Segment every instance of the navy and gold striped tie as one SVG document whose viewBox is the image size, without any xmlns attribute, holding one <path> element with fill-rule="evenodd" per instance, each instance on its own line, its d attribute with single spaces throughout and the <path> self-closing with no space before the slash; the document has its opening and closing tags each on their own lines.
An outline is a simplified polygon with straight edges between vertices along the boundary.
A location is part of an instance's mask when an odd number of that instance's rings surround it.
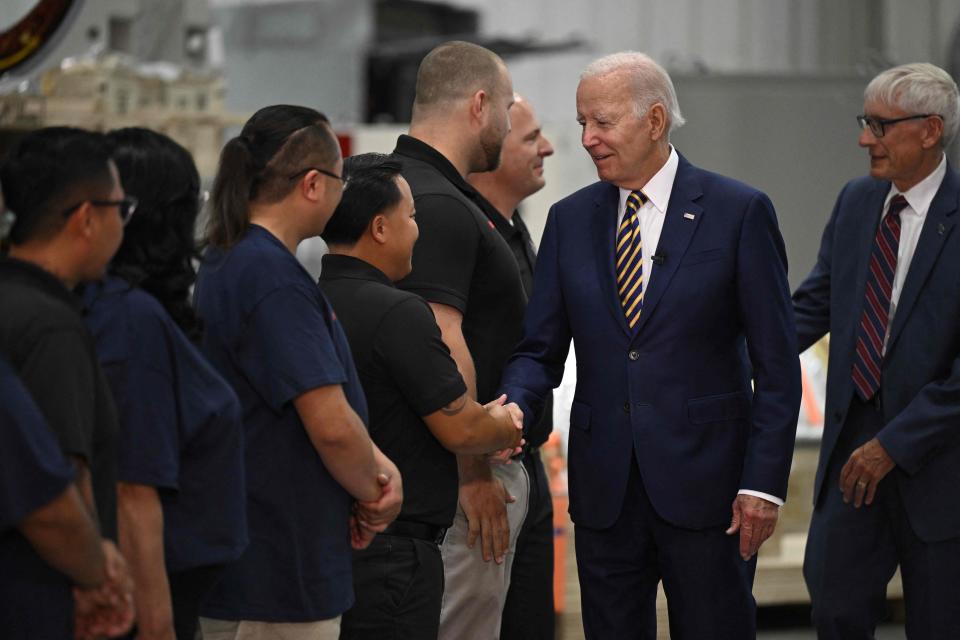
<svg viewBox="0 0 960 640">
<path fill-rule="evenodd" d="M 628 196 L 624 216 L 616 237 L 615 266 L 618 293 L 627 322 L 631 330 L 635 328 L 640 316 L 644 289 L 643 285 L 642 248 L 640 229 L 639 210 L 649 199 L 640 191 L 634 191 Z"/>
</svg>

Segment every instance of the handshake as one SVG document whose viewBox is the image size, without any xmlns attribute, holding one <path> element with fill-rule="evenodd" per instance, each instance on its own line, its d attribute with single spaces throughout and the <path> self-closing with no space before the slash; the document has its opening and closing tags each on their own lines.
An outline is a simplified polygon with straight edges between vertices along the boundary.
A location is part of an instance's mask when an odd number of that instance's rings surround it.
<svg viewBox="0 0 960 640">
<path fill-rule="evenodd" d="M 505 394 L 484 405 L 484 409 L 500 424 L 506 436 L 510 438 L 509 444 L 503 448 L 488 454 L 490 464 L 510 464 L 512 458 L 520 453 L 525 442 L 522 436 L 523 432 L 523 412 L 516 403 L 506 403 L 507 396 Z"/>
</svg>

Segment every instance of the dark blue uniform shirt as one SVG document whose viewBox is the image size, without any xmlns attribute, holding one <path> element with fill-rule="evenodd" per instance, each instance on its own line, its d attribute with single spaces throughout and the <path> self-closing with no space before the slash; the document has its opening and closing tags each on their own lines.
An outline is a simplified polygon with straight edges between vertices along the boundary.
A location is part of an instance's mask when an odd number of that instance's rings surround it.
<svg viewBox="0 0 960 640">
<path fill-rule="evenodd" d="M 0 635 L 4 638 L 71 638 L 73 628 L 73 603 L 69 578 L 45 563 L 16 528 L 27 515 L 48 504 L 65 491 L 74 477 L 74 469 L 62 453 L 56 436 L 48 427 L 28 392 L 7 362 L 0 357 Z"/>
<path fill-rule="evenodd" d="M 346 611 L 353 602 L 348 522 L 352 499 L 327 471 L 291 401 L 313 388 L 341 384 L 348 402 L 367 424 L 366 404 L 344 332 L 316 283 L 281 242 L 263 228 L 252 224 L 243 238 L 227 252 L 209 249 L 201 266 L 195 292 L 195 305 L 205 322 L 204 353 L 233 386 L 241 400 L 246 441 L 247 503 L 251 543 L 241 558 L 230 566 L 201 609 L 204 616 L 220 619 L 299 622 L 329 619 Z"/>
<path fill-rule="evenodd" d="M 82 299 L 89 310 L 85 320 L 95 340 L 97 354 L 114 396 L 120 421 L 118 481 L 157 487 L 163 509 L 165 562 L 168 573 L 204 566 L 227 563 L 239 557 L 247 543 L 243 459 L 243 444 L 239 401 L 231 388 L 190 342 L 156 299 L 116 276 L 87 286 Z"/>
</svg>

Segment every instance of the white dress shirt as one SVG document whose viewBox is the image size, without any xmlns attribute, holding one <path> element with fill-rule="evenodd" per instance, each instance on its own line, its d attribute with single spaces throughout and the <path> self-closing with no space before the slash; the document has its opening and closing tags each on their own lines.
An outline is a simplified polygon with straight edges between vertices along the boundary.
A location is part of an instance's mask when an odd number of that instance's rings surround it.
<svg viewBox="0 0 960 640">
<path fill-rule="evenodd" d="M 671 144 L 671 150 L 667 161 L 661 168 L 641 189 L 649 200 L 638 210 L 641 234 L 644 278 L 643 282 L 644 292 L 648 289 L 653 278 L 656 274 L 652 260 L 659 242 L 680 158 Z M 784 504 L 784 499 L 769 494 L 748 489 L 741 489 L 737 493 L 761 498 L 780 506 Z M 620 194 L 617 227 L 621 224 L 625 214 L 627 199 L 632 190 L 620 188 Z"/>
<path fill-rule="evenodd" d="M 898 303 L 926 216 L 933 199 L 941 185 L 946 173 L 946 157 L 944 154 L 937 168 L 921 181 L 905 192 L 901 192 L 896 186 L 892 184 L 884 204 L 884 217 L 886 216 L 890 201 L 897 195 L 902 193 L 908 205 L 900 212 L 901 228 L 897 262 L 893 283 L 887 328 L 884 340 L 884 353 L 885 353 Z"/>
<path fill-rule="evenodd" d="M 654 274 L 652 258 L 658 244 L 680 158 L 671 144 L 671 150 L 667 161 L 661 168 L 644 186 L 641 190 L 649 200 L 638 210 L 640 224 L 643 280 L 642 285 L 645 292 L 648 288 Z M 619 229 L 625 215 L 627 199 L 632 190 L 620 188 L 619 208 L 616 228 Z"/>
</svg>

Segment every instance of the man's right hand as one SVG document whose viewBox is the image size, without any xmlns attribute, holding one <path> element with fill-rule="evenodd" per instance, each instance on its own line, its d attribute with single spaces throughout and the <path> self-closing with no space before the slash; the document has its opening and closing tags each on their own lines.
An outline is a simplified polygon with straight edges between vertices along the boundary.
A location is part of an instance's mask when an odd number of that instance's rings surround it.
<svg viewBox="0 0 960 640">
<path fill-rule="evenodd" d="M 466 478 L 462 477 L 459 492 L 459 501 L 468 522 L 467 547 L 473 548 L 478 537 L 480 538 L 483 557 L 484 561 L 495 560 L 498 564 L 503 562 L 509 546 L 510 530 L 506 508 L 507 504 L 515 501 L 514 497 L 509 495 L 501 481 L 493 476 L 489 466 L 482 458 L 472 463 L 476 469 Z M 485 467 L 487 473 L 483 472 L 479 465 Z"/>
<path fill-rule="evenodd" d="M 490 464 L 509 464 L 512 457 L 521 453 L 524 442 L 522 437 L 523 423 L 523 412 L 516 403 L 505 404 L 506 395 L 501 395 L 500 397 L 484 405 L 484 407 L 490 415 L 499 421 L 505 423 L 509 421 L 516 429 L 516 437 L 512 445 L 492 453 L 489 457 Z"/>
<path fill-rule="evenodd" d="M 90 589 L 74 588 L 75 603 L 76 637 L 80 639 L 119 636 L 129 631 L 133 624 L 135 617 L 133 602 L 133 581 L 126 562 L 113 542 L 104 539 L 102 546 L 106 561 L 107 579 L 101 586 Z"/>
</svg>

